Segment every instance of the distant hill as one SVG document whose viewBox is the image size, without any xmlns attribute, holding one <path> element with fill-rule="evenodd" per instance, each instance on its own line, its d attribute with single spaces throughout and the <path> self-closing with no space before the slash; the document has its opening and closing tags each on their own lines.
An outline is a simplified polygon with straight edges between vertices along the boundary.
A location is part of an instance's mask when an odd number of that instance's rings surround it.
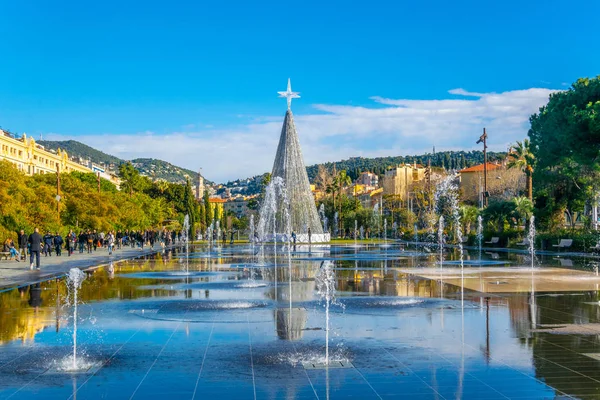
<svg viewBox="0 0 600 400">
<path fill-rule="evenodd" d="M 125 161 L 117 157 L 105 153 L 80 142 L 74 140 L 62 141 L 54 141 L 42 140 L 36 142 L 48 150 L 56 150 L 59 148 L 67 151 L 68 155 L 92 160 L 94 163 L 108 165 L 113 164 L 118 166 Z"/>
<path fill-rule="evenodd" d="M 349 176 L 354 180 L 361 172 L 369 171 L 381 176 L 384 175 L 386 169 L 404 163 L 427 165 L 429 159 L 433 167 L 441 167 L 450 170 L 458 170 L 483 162 L 483 151 L 446 151 L 438 153 L 409 156 L 397 156 L 370 158 L 356 157 L 345 160 L 312 165 L 307 167 L 308 178 L 312 182 L 316 176 L 319 166 L 322 165 L 330 171 L 335 167 L 337 171 L 346 170 Z M 179 167 L 165 161 L 149 158 L 139 158 L 130 161 L 142 174 L 154 179 L 161 179 L 175 183 L 185 183 L 187 175 L 194 184 L 199 174 L 191 170 Z M 105 153 L 75 140 L 66 141 L 38 141 L 47 149 L 57 150 L 59 148 L 66 150 L 70 156 L 74 156 L 92 160 L 95 164 L 112 165 L 116 168 L 127 161 Z M 238 192 L 245 195 L 250 195 L 259 193 L 262 187 L 262 175 L 256 177 L 229 182 L 224 186 L 239 188 Z M 506 152 L 488 152 L 488 160 L 492 162 L 506 158 Z M 206 185 L 214 183 L 205 179 Z"/>
<path fill-rule="evenodd" d="M 444 168 L 448 170 L 458 170 L 475 165 L 483 163 L 483 151 L 446 151 L 433 154 L 429 154 L 409 156 L 397 156 L 370 158 L 358 157 L 354 157 L 347 160 L 311 165 L 306 168 L 309 179 L 312 183 L 317 175 L 319 166 L 324 166 L 327 170 L 332 171 L 334 167 L 337 171 L 346 170 L 348 175 L 354 180 L 358 177 L 361 172 L 373 172 L 381 177 L 385 174 L 385 170 L 396 165 L 406 163 L 412 164 L 416 163 L 425 167 L 430 159 L 432 167 Z M 262 189 L 262 184 L 265 174 L 247 178 L 228 182 L 224 187 L 233 188 L 243 195 L 250 195 L 259 194 Z M 488 152 L 488 161 L 492 162 L 503 160 L 506 156 L 506 152 Z"/>
<path fill-rule="evenodd" d="M 362 172 L 369 171 L 379 175 L 384 175 L 386 169 L 399 164 L 408 163 L 412 164 L 415 163 L 425 166 L 430 159 L 432 167 L 441 167 L 450 170 L 459 170 L 474 165 L 483 163 L 483 151 L 444 151 L 430 154 L 407 156 L 379 157 L 375 158 L 353 157 L 347 160 L 312 165 L 307 167 L 308 178 L 312 182 L 316 176 L 319 166 L 322 165 L 330 171 L 335 167 L 337 171 L 346 170 L 349 176 L 354 180 Z M 504 159 L 507 153 L 501 152 L 488 152 L 488 161 L 491 162 Z"/>
<path fill-rule="evenodd" d="M 187 175 L 194 184 L 198 177 L 198 173 L 184 168 L 179 167 L 165 161 L 149 158 L 139 158 L 130 161 L 141 174 L 154 179 L 162 179 L 174 183 L 185 183 Z M 113 166 L 117 171 L 119 165 L 128 161 L 105 153 L 80 142 L 74 140 L 62 141 L 52 141 L 45 140 L 36 142 L 50 150 L 64 149 L 71 157 L 79 157 L 83 159 L 89 159 L 95 164 L 107 166 Z M 206 184 L 211 184 L 212 182 L 205 180 Z"/>
<path fill-rule="evenodd" d="M 175 183 L 185 183 L 188 176 L 194 184 L 197 181 L 198 173 L 184 168 L 178 167 L 165 161 L 149 158 L 139 158 L 131 160 L 131 161 L 135 168 L 143 175 L 153 178 L 163 179 L 164 180 Z"/>
</svg>

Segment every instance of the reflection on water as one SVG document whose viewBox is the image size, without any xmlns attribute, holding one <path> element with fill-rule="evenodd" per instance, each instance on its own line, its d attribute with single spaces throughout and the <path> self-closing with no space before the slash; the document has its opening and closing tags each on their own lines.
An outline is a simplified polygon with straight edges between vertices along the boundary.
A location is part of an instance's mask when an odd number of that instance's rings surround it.
<svg viewBox="0 0 600 400">
<path fill-rule="evenodd" d="M 192 390 L 205 373 L 214 393 L 224 390 L 235 380 L 240 397 L 244 397 L 248 364 L 252 363 L 256 389 L 275 398 L 323 392 L 343 391 L 360 369 L 364 380 L 379 377 L 369 390 L 391 393 L 406 380 L 414 392 L 432 390 L 442 397 L 478 398 L 477 386 L 491 387 L 507 397 L 599 396 L 600 362 L 584 354 L 600 353 L 599 333 L 585 334 L 600 322 L 598 263 L 594 260 L 539 255 L 540 267 L 533 271 L 526 269 L 526 255 L 497 252 L 483 255 L 483 265 L 477 252 L 465 253 L 465 304 L 460 307 L 461 277 L 451 262 L 458 256 L 450 250 L 443 254 L 449 264 L 440 269 L 436 252 L 420 252 L 395 246 L 383 249 L 371 244 L 355 248 L 301 247 L 291 251 L 291 270 L 284 249 L 273 250 L 235 246 L 209 249 L 196 246 L 190 255 L 189 274 L 182 274 L 178 250 L 116 263 L 106 268 L 91 269 L 80 290 L 82 346 L 104 364 L 97 377 L 110 382 L 126 370 L 132 377 L 123 386 L 152 385 L 152 381 L 134 381 L 148 367 L 135 354 L 157 354 L 166 345 L 162 358 L 172 351 L 178 354 L 177 368 L 188 368 L 177 375 L 182 391 Z M 66 296 L 64 282 L 53 280 L 0 293 L 0 349 L 0 395 L 12 393 L 44 371 L 44 359 L 59 358 L 66 349 L 71 321 L 61 300 Z M 333 261 L 337 299 L 346 309 L 333 307 L 332 342 L 344 344 L 344 357 L 356 367 L 345 372 L 310 373 L 311 382 L 298 383 L 307 376 L 294 360 L 318 359 L 324 354 L 323 306 L 316 291 L 315 278 L 324 259 Z M 109 397 L 111 389 L 78 384 L 75 378 L 55 376 L 19 390 L 25 398 L 37 390 L 57 394 L 66 388 L 61 379 L 73 383 L 69 394 L 97 390 Z M 497 386 L 501 376 L 521 382 L 508 388 Z M 39 350 L 33 360 L 22 356 L 35 347 Z M 208 350 L 217 345 L 219 358 Z M 10 361 L 21 356 L 22 363 Z"/>
</svg>

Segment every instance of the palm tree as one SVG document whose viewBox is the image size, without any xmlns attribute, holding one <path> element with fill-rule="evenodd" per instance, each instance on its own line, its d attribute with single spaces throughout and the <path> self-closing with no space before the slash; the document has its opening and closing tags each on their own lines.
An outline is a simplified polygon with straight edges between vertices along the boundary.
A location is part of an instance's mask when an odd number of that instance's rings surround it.
<svg viewBox="0 0 600 400">
<path fill-rule="evenodd" d="M 508 201 L 494 201 L 489 204 L 487 208 L 485 208 L 482 214 L 483 218 L 491 224 L 496 224 L 498 233 L 502 233 L 504 230 L 504 225 L 508 218 L 509 218 L 514 214 L 515 208 L 515 203 Z"/>
<path fill-rule="evenodd" d="M 465 230 L 465 234 L 468 235 L 471 233 L 471 227 L 477 220 L 479 214 L 479 210 L 476 206 L 464 205 L 460 207 L 461 222 L 464 224 Z"/>
<path fill-rule="evenodd" d="M 525 228 L 527 225 L 527 221 L 533 213 L 533 203 L 528 198 L 524 197 L 518 197 L 513 199 L 515 206 L 515 213 L 518 219 L 523 219 Z"/>
<path fill-rule="evenodd" d="M 525 138 L 522 142 L 517 141 L 515 145 L 512 146 L 508 154 L 508 161 L 507 168 L 518 168 L 526 174 L 527 178 L 527 192 L 529 200 L 533 202 L 532 189 L 532 177 L 534 169 L 533 167 L 535 163 L 535 156 L 531 151 L 530 140 Z"/>
</svg>

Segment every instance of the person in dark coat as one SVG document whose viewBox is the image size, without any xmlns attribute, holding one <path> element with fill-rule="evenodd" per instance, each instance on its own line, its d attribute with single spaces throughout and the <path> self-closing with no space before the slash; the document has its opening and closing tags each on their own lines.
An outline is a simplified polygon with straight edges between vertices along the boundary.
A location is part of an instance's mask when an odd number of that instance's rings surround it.
<svg viewBox="0 0 600 400">
<path fill-rule="evenodd" d="M 100 238 L 96 230 L 93 230 L 92 234 L 91 234 L 93 250 L 96 251 L 97 249 Z M 88 242 L 90 237 L 90 236 L 88 233 Z"/>
<path fill-rule="evenodd" d="M 75 249 L 75 245 L 77 241 L 77 237 L 73 230 L 70 230 L 68 234 L 67 233 L 66 243 L 68 251 L 68 255 L 71 256 L 73 253 Z"/>
<path fill-rule="evenodd" d="M 87 236 L 85 232 L 83 231 L 82 230 L 79 234 L 78 238 L 79 250 L 79 254 L 84 253 L 84 251 L 87 241 Z"/>
<path fill-rule="evenodd" d="M 25 234 L 24 230 L 21 230 L 18 236 L 18 243 L 21 259 L 26 259 L 27 254 L 28 242 L 28 236 L 29 235 Z"/>
<path fill-rule="evenodd" d="M 88 254 L 92 253 L 92 250 L 94 243 L 95 236 L 89 229 L 86 234 L 86 240 L 87 252 Z"/>
<path fill-rule="evenodd" d="M 36 309 L 38 309 L 42 304 L 41 292 L 42 292 L 41 286 L 40 282 L 29 286 L 29 299 L 28 304 L 32 307 Z"/>
<path fill-rule="evenodd" d="M 42 242 L 42 238 L 39 233 L 39 229 L 36 227 L 33 234 L 29 235 L 28 242 L 30 246 L 30 269 L 33 270 L 34 266 L 34 257 L 36 260 L 36 268 L 39 272 L 40 268 L 40 254 Z"/>
<path fill-rule="evenodd" d="M 64 242 L 62 237 L 57 231 L 54 237 L 54 244 L 56 256 L 61 256 L 62 252 L 62 246 Z"/>
<path fill-rule="evenodd" d="M 51 255 L 54 245 L 54 238 L 49 231 L 44 235 L 43 240 L 44 246 L 43 250 L 46 257 Z"/>
</svg>

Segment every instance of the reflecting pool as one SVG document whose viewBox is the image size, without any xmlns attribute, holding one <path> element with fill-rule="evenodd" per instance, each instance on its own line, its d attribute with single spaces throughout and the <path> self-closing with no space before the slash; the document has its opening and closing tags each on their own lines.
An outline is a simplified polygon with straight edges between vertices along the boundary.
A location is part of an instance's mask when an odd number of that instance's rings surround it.
<svg viewBox="0 0 600 400">
<path fill-rule="evenodd" d="M 417 398 L 421 399 L 600 398 L 600 279 L 597 259 L 539 256 L 532 271 L 529 259 L 520 254 L 465 252 L 464 269 L 451 249 L 441 264 L 436 249 L 362 244 L 355 246 L 252 247 L 239 245 L 219 247 L 196 246 L 190 249 L 188 272 L 180 248 L 87 270 L 79 292 L 76 318 L 64 278 L 0 292 L 0 399 L 130 399 L 195 399 L 210 398 L 255 399 Z M 61 365 L 73 355 L 73 323 L 77 322 L 77 351 L 82 367 L 75 371 L 61 369 Z"/>
</svg>

